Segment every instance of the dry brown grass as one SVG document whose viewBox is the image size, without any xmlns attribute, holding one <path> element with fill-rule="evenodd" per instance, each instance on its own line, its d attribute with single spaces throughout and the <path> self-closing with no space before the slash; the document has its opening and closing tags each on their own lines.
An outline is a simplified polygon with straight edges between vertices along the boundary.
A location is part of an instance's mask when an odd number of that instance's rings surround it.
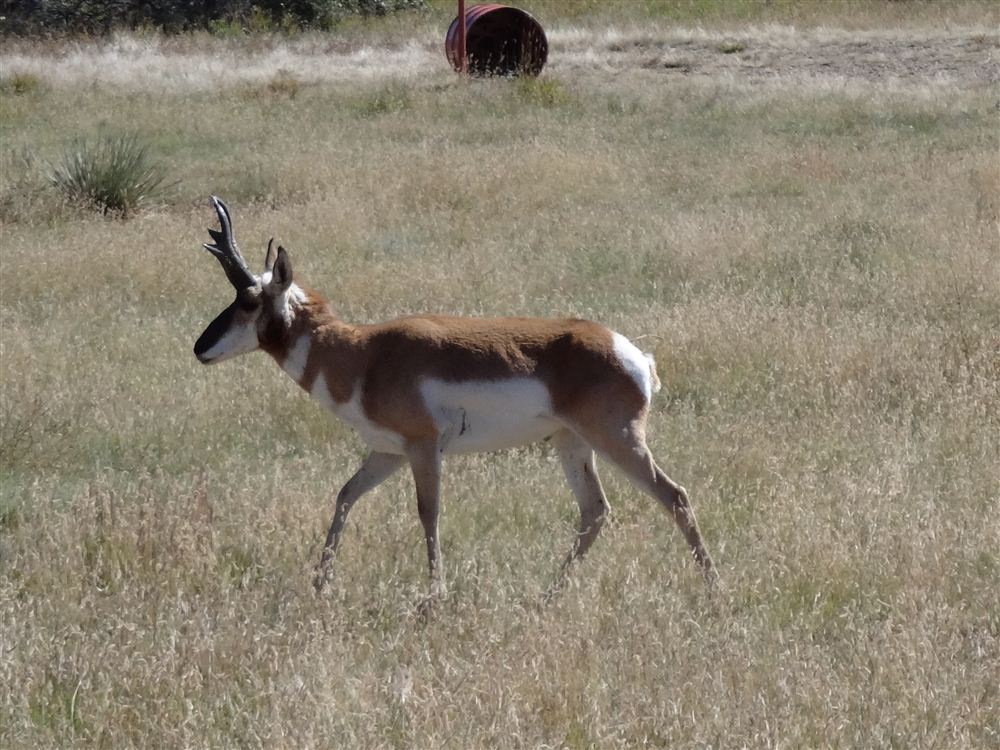
<svg viewBox="0 0 1000 750">
<path fill-rule="evenodd" d="M 576 62 L 535 84 L 498 81 L 459 85 L 441 65 L 425 76 L 316 79 L 285 63 L 213 92 L 196 85 L 147 90 L 109 80 L 80 90 L 42 72 L 32 92 L 3 95 L 0 461 L 0 743 L 5 747 L 995 747 L 1000 745 L 1000 459 L 1000 258 L 995 87 L 978 81 L 746 78 L 642 69 L 638 52 L 631 69 Z M 200 250 L 211 192 L 228 199 L 249 257 L 273 234 L 291 251 L 296 272 L 326 293 L 346 318 L 363 322 L 415 311 L 485 314 L 583 315 L 604 321 L 656 351 L 664 384 L 651 419 L 653 452 L 690 491 L 726 586 L 711 602 L 668 519 L 607 468 L 603 475 L 614 510 L 613 521 L 558 602 L 536 606 L 572 536 L 574 507 L 547 446 L 448 462 L 442 535 L 452 594 L 424 625 L 413 608 L 424 587 L 423 551 L 409 481 L 397 477 L 354 510 L 331 599 L 315 599 L 308 583 L 338 487 L 357 463 L 363 446 L 347 428 L 326 418 L 262 355 L 205 370 L 191 356 L 192 341 L 230 294 L 213 260 Z M 124 222 L 66 207 L 44 187 L 41 166 L 75 136 L 113 130 L 120 121 L 147 138 L 179 184 L 168 205 Z"/>
</svg>

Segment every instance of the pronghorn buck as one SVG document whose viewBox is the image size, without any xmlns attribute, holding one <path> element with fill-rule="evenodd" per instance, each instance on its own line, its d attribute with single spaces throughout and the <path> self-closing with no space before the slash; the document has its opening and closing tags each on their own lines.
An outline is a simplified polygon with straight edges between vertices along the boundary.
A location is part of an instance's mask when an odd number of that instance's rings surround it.
<svg viewBox="0 0 1000 750">
<path fill-rule="evenodd" d="M 427 550 L 432 597 L 444 591 L 438 528 L 442 458 L 446 454 L 498 450 L 551 438 L 581 513 L 579 532 L 549 592 L 560 589 L 573 562 L 589 550 L 608 516 L 609 507 L 595 467 L 595 451 L 618 467 L 671 513 L 709 583 L 715 580 L 714 569 L 685 490 L 665 475 L 653 460 L 644 437 L 650 399 L 660 386 L 653 360 L 620 335 L 594 322 L 575 319 L 556 320 L 525 318 L 486 319 L 417 315 L 379 324 L 355 326 L 338 319 L 324 298 L 294 282 L 288 253 L 268 243 L 263 274 L 253 275 L 236 244 L 229 212 L 220 199 L 212 198 L 222 228 L 209 231 L 214 243 L 204 245 L 220 261 L 237 297 L 203 332 L 193 350 L 201 363 L 212 364 L 262 348 L 315 400 L 355 428 L 372 451 L 340 491 L 315 581 L 318 590 L 330 580 L 335 556 L 350 508 L 363 496 L 408 462 L 412 471 Z"/>
</svg>

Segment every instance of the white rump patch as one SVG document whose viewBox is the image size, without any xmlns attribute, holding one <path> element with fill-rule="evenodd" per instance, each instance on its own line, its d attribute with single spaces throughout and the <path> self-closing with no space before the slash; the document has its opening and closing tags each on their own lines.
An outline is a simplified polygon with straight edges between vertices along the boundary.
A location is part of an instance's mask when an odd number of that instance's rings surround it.
<svg viewBox="0 0 1000 750">
<path fill-rule="evenodd" d="M 648 363 L 651 380 L 652 390 L 654 394 L 660 392 L 662 385 L 656 370 L 656 364 L 655 359 L 652 353 L 647 352 L 643 353 Z"/>
<path fill-rule="evenodd" d="M 303 334 L 297 339 L 292 347 L 283 361 L 281 366 L 284 371 L 298 383 L 300 384 L 305 372 L 311 347 L 311 337 L 307 334 Z"/>
<path fill-rule="evenodd" d="M 652 355 L 647 355 L 642 352 L 626 338 L 620 334 L 615 332 L 613 336 L 613 343 L 615 353 L 624 368 L 637 384 L 647 403 L 651 401 L 652 393 L 659 389 L 659 378 L 654 379 L 653 362 Z"/>
<path fill-rule="evenodd" d="M 338 402 L 331 396 L 324 373 L 320 373 L 312 385 L 310 395 L 326 408 L 355 429 L 367 445 L 374 451 L 399 455 L 404 454 L 404 441 L 402 435 L 382 427 L 371 421 L 364 412 L 361 402 L 361 387 L 356 385 L 349 400 L 345 402 Z"/>
<path fill-rule="evenodd" d="M 445 453 L 466 453 L 505 449 L 535 442 L 555 433 L 561 426 L 553 419 L 553 409 L 548 389 L 537 379 L 524 377 L 490 381 L 475 381 L 455 382 L 429 378 L 421 381 L 420 390 L 426 407 L 438 425 L 444 437 L 443 449 Z"/>
</svg>

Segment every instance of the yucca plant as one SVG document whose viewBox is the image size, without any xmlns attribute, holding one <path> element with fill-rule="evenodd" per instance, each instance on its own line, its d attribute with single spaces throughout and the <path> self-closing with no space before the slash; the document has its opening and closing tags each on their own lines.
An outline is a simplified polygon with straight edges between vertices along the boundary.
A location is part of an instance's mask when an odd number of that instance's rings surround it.
<svg viewBox="0 0 1000 750">
<path fill-rule="evenodd" d="M 150 159 L 147 146 L 134 134 L 112 136 L 101 136 L 93 146 L 84 140 L 78 141 L 65 152 L 60 163 L 53 165 L 47 179 L 72 201 L 94 206 L 106 213 L 117 213 L 127 216 L 156 201 L 164 193 L 166 176 L 164 168 Z"/>
</svg>

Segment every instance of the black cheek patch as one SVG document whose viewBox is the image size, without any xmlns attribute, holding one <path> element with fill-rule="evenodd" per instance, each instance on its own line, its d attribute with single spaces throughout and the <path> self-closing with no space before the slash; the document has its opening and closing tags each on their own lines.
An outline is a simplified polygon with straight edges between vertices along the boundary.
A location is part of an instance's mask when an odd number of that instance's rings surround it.
<svg viewBox="0 0 1000 750">
<path fill-rule="evenodd" d="M 195 344 L 194 349 L 194 354 L 199 357 L 214 346 L 225 334 L 230 328 L 234 318 L 236 309 L 236 302 L 228 307 L 213 320 L 198 339 Z"/>
</svg>

